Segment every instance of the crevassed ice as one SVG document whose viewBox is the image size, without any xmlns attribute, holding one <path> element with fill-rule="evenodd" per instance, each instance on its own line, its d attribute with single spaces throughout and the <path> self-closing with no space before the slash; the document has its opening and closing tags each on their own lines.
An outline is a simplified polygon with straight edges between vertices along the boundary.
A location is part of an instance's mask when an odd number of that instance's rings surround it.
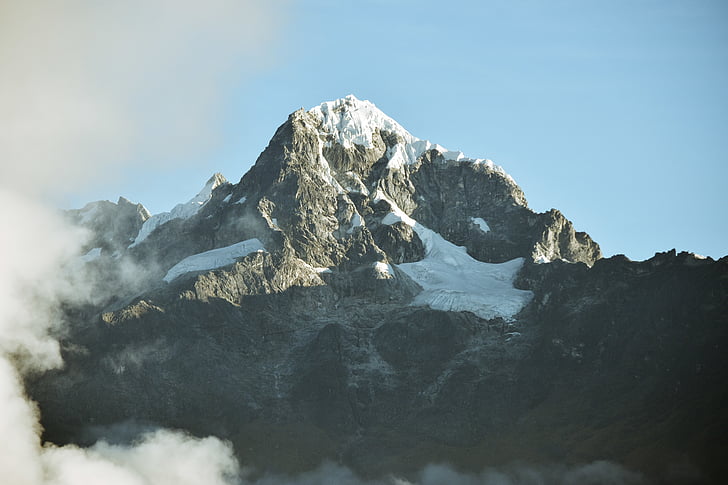
<svg viewBox="0 0 728 485">
<path fill-rule="evenodd" d="M 208 180 L 206 184 L 200 192 L 186 203 L 176 205 L 171 211 L 155 214 L 145 221 L 133 243 L 129 247 L 133 247 L 137 245 L 147 238 L 156 228 L 171 220 L 180 218 L 185 219 L 189 218 L 196 214 L 210 199 L 215 188 L 227 182 L 221 174 L 216 174 Z"/>
<path fill-rule="evenodd" d="M 333 136 L 335 140 L 345 148 L 350 148 L 356 145 L 373 148 L 373 135 L 378 130 L 394 133 L 403 141 L 388 149 L 387 157 L 389 161 L 387 166 L 391 169 L 397 169 L 409 164 L 415 163 L 426 151 L 434 149 L 441 153 L 445 160 L 464 161 L 475 163 L 482 163 L 505 176 L 515 184 L 514 180 L 499 166 L 495 165 L 491 160 L 466 157 L 461 151 L 451 151 L 439 145 L 415 137 L 394 120 L 377 108 L 374 104 L 367 100 L 359 100 L 352 94 L 337 100 L 325 102 L 320 105 L 310 109 L 309 112 L 321 121 L 324 133 Z"/>
<path fill-rule="evenodd" d="M 513 281 L 524 262 L 524 258 L 517 258 L 507 262 L 498 264 L 480 262 L 471 257 L 463 247 L 457 246 L 444 239 L 441 235 L 417 222 L 405 213 L 380 191 L 375 196 L 390 203 L 393 211 L 383 218 L 382 223 L 389 224 L 401 221 L 411 226 L 423 242 L 425 249 L 425 257 L 419 262 L 399 264 L 398 267 L 422 287 L 423 291 L 415 297 L 413 304 L 427 306 L 437 310 L 452 311 L 469 311 L 485 319 L 500 317 L 510 321 L 534 297 L 532 292 L 514 288 Z"/>
<path fill-rule="evenodd" d="M 215 249 L 201 253 L 195 254 L 183 259 L 169 270 L 163 279 L 167 282 L 169 282 L 182 275 L 191 272 L 210 270 L 226 266 L 232 264 L 238 259 L 254 252 L 265 251 L 265 247 L 257 238 L 253 238 L 225 247 Z"/>
</svg>

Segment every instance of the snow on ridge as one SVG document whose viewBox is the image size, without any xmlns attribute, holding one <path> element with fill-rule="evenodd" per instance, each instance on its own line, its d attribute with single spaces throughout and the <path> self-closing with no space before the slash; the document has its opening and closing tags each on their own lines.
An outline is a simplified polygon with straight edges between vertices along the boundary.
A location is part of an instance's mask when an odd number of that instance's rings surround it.
<svg viewBox="0 0 728 485">
<path fill-rule="evenodd" d="M 343 188 L 338 182 L 332 174 L 330 164 L 326 159 L 323 153 L 323 144 L 321 140 L 318 140 L 318 161 L 321 166 L 322 170 L 322 175 L 325 180 L 336 190 L 338 194 L 343 194 L 347 192 Z"/>
<path fill-rule="evenodd" d="M 180 261 L 168 271 L 163 280 L 169 283 L 176 278 L 184 274 L 192 272 L 210 270 L 226 266 L 235 263 L 238 259 L 254 252 L 258 252 L 265 251 L 265 247 L 257 238 L 253 238 L 225 247 L 219 248 L 189 256 Z"/>
<path fill-rule="evenodd" d="M 175 219 L 186 219 L 191 217 L 197 213 L 211 198 L 214 190 L 221 185 L 227 183 L 227 179 L 219 173 L 215 173 L 206 183 L 200 192 L 186 203 L 177 204 L 171 211 L 153 215 L 145 221 L 133 243 L 128 248 L 136 246 L 144 240 L 155 230 L 160 226 L 169 221 Z"/>
<path fill-rule="evenodd" d="M 357 99 L 354 95 L 350 95 L 334 101 L 325 102 L 308 111 L 321 121 L 324 129 L 329 134 L 334 135 L 338 142 L 346 148 L 350 148 L 354 145 L 361 145 L 368 148 L 374 148 L 372 136 L 377 129 L 383 130 L 395 133 L 410 143 L 418 140 L 399 124 L 380 110 L 370 101 Z"/>
<path fill-rule="evenodd" d="M 379 261 L 372 264 L 376 274 L 377 279 L 390 279 L 395 278 L 395 274 L 393 269 L 391 265 L 381 261 Z"/>
<path fill-rule="evenodd" d="M 389 148 L 387 152 L 388 163 L 387 167 L 394 170 L 413 164 L 426 152 L 433 149 L 439 152 L 446 161 L 456 161 L 483 164 L 504 176 L 515 184 L 514 180 L 507 174 L 503 168 L 486 159 L 466 157 L 461 151 L 452 151 L 432 142 L 415 137 L 393 119 L 388 116 L 368 100 L 360 100 L 351 94 L 343 98 L 326 102 L 309 110 L 322 124 L 323 134 L 333 135 L 335 140 L 345 148 L 351 148 L 355 145 L 359 145 L 369 148 L 374 148 L 373 135 L 377 130 L 395 133 L 402 141 Z"/>
<path fill-rule="evenodd" d="M 425 248 L 425 257 L 421 261 L 400 264 L 397 266 L 422 287 L 423 291 L 415 297 L 413 304 L 425 306 L 444 311 L 469 311 L 484 319 L 492 319 L 498 317 L 510 320 L 534 297 L 532 292 L 514 288 L 513 283 L 516 275 L 524 263 L 524 258 L 518 258 L 502 263 L 486 263 L 476 260 L 469 255 L 464 247 L 458 246 L 444 239 L 441 235 L 417 222 L 401 210 L 394 202 L 379 190 L 376 195 L 377 200 L 386 200 L 393 210 L 382 219 L 382 223 L 390 225 L 401 221 L 411 226 L 421 239 Z"/>
</svg>

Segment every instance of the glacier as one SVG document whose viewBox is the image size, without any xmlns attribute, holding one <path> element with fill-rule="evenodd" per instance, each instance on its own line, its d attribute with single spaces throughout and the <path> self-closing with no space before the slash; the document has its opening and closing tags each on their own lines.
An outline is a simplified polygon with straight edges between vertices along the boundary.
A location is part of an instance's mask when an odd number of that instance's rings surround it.
<svg viewBox="0 0 728 485">
<path fill-rule="evenodd" d="M 396 265 L 424 289 L 414 298 L 413 305 L 428 306 L 433 309 L 447 311 L 469 311 L 484 319 L 493 319 L 498 317 L 511 321 L 533 298 L 533 292 L 514 288 L 513 281 L 526 260 L 521 257 L 502 263 L 486 263 L 476 260 L 469 255 L 464 247 L 458 246 L 446 240 L 438 233 L 420 224 L 405 213 L 390 199 L 379 190 L 375 199 L 388 201 L 392 211 L 382 219 L 382 223 L 390 225 L 400 221 L 412 227 L 422 241 L 425 248 L 425 257 L 420 261 Z"/>
<path fill-rule="evenodd" d="M 211 250 L 186 257 L 170 269 L 165 276 L 163 280 L 169 283 L 178 277 L 191 272 L 210 270 L 230 265 L 237 261 L 236 260 L 254 252 L 265 251 L 265 247 L 257 238 L 253 238 L 228 246 Z"/>
</svg>

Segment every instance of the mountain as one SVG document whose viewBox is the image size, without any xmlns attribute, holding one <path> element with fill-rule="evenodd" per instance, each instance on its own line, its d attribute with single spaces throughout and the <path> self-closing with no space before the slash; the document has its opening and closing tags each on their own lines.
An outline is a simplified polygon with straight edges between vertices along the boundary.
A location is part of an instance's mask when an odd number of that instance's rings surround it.
<svg viewBox="0 0 728 485">
<path fill-rule="evenodd" d="M 621 256 L 603 259 L 598 244 L 555 209 L 542 214 L 529 210 L 523 191 L 500 166 L 416 138 L 370 103 L 351 96 L 290 114 L 250 170 L 234 185 L 216 173 L 197 196 L 167 213 L 152 216 L 141 206 L 126 201 L 93 203 L 67 217 L 93 232 L 80 263 L 97 290 L 96 302 L 66 308 L 72 328 L 60 336 L 66 367 L 28 379 L 29 394 L 39 403 L 46 440 L 86 445 L 123 423 L 125 427 L 165 426 L 231 440 L 242 463 L 264 470 L 295 472 L 311 469 L 326 459 L 343 463 L 364 476 L 411 473 L 427 464 L 445 462 L 470 471 L 513 462 L 570 464 L 610 459 L 658 483 L 717 483 L 726 473 L 727 388 L 728 258 L 717 260 L 671 251 L 638 263 Z"/>
</svg>

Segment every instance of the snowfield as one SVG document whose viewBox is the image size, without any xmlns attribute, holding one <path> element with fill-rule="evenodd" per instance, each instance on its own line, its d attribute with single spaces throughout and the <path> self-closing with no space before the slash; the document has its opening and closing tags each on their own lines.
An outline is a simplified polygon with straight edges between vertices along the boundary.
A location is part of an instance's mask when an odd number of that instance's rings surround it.
<svg viewBox="0 0 728 485">
<path fill-rule="evenodd" d="M 230 265 L 237 261 L 238 259 L 254 252 L 265 251 L 265 248 L 259 240 L 254 238 L 237 243 L 230 246 L 220 248 L 192 255 L 182 260 L 170 269 L 163 279 L 168 283 L 180 276 L 192 272 L 210 270 Z"/>
<path fill-rule="evenodd" d="M 390 203 L 392 211 L 383 218 L 382 223 L 390 225 L 401 221 L 411 226 L 421 239 L 425 247 L 425 257 L 422 261 L 401 264 L 397 266 L 424 289 L 415 298 L 412 304 L 425 306 L 444 311 L 469 311 L 484 319 L 492 319 L 498 317 L 510 320 L 532 300 L 533 292 L 514 288 L 513 281 L 524 262 L 524 258 L 517 258 L 507 262 L 498 264 L 480 262 L 471 257 L 464 247 L 457 246 L 444 239 L 441 235 L 417 222 L 406 214 L 379 191 L 376 197 Z"/>
</svg>

